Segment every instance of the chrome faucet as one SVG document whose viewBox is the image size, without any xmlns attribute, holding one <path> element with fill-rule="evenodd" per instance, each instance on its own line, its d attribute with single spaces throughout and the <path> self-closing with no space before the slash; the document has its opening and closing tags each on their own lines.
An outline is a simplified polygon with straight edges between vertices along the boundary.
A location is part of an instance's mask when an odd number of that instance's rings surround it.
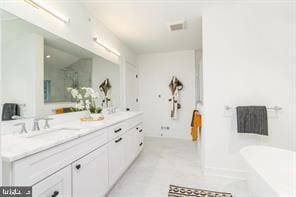
<svg viewBox="0 0 296 197">
<path fill-rule="evenodd" d="M 23 122 L 19 123 L 13 125 L 15 126 L 21 126 L 21 132 L 20 130 L 19 134 L 25 133 L 29 133 L 28 132 L 26 128 L 26 124 Z"/>
<path fill-rule="evenodd" d="M 39 120 L 42 120 L 44 118 L 35 118 L 33 121 L 33 126 L 32 131 L 39 131 L 40 129 L 39 124 Z"/>
<path fill-rule="evenodd" d="M 53 118 L 45 117 L 44 120 L 45 120 L 44 129 L 49 129 L 50 128 L 49 121 L 52 120 L 53 120 Z"/>
</svg>

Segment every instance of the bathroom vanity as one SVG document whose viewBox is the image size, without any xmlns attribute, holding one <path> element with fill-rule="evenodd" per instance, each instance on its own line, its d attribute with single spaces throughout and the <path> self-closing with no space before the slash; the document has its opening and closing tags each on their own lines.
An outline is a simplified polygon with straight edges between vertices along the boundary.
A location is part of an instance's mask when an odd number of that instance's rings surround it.
<svg viewBox="0 0 296 197">
<path fill-rule="evenodd" d="M 5 115 L 1 123 L 2 184 L 8 186 L 33 186 L 33 197 L 97 197 L 104 196 L 112 187 L 141 151 L 143 147 L 142 113 L 131 111 L 138 109 L 138 92 L 137 87 L 133 86 L 136 73 L 131 74 L 132 81 L 125 75 L 125 71 L 121 68 L 122 58 L 119 54 L 99 55 L 60 37 L 4 10 L 2 16 L 10 20 L 1 20 L 2 29 L 1 33 L 2 39 L 6 41 L 1 43 L 3 60 L 1 76 L 2 84 L 10 84 L 1 89 L 1 109 L 1 113 Z M 91 114 L 83 110 L 92 111 L 91 115 L 100 117 L 100 112 L 104 113 L 104 120 L 82 122 L 81 118 L 89 118 Z M 113 113 L 118 108 L 132 110 Z"/>
<path fill-rule="evenodd" d="M 111 115 L 106 116 L 104 120 L 96 122 L 81 122 L 78 117 L 67 121 L 64 119 L 58 124 L 53 125 L 48 131 L 37 131 L 32 134 L 14 134 L 4 135 L 2 139 L 3 179 L 3 185 L 22 186 L 33 186 L 33 197 L 45 196 L 56 197 L 61 196 L 72 197 L 82 197 L 103 196 L 107 193 L 140 153 L 143 147 L 142 112 L 118 112 Z"/>
</svg>

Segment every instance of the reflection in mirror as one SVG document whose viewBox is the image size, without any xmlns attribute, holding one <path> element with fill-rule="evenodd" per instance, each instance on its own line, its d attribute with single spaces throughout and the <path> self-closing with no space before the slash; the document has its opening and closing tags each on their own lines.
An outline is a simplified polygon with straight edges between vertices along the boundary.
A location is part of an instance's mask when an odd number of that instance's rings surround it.
<svg viewBox="0 0 296 197">
<path fill-rule="evenodd" d="M 95 91 L 96 95 L 95 102 L 97 106 L 104 108 L 106 107 L 104 100 L 106 100 L 105 94 L 98 87 L 108 78 L 112 89 L 108 89 L 108 107 L 120 107 L 120 70 L 119 65 L 115 64 L 57 36 L 4 11 L 1 11 L 1 23 L 2 27 L 1 36 L 1 67 L 2 71 L 1 75 L 2 81 L 1 85 L 2 95 L 1 105 L 3 109 L 1 115 L 2 120 L 10 120 L 29 117 L 42 116 L 59 112 L 59 113 L 70 112 L 64 109 L 72 109 L 77 110 L 77 101 L 68 90 L 70 88 L 74 89 L 91 88 Z"/>
<path fill-rule="evenodd" d="M 48 103 L 55 102 L 72 102 L 74 101 L 70 94 L 67 90 L 67 88 L 73 88 L 78 89 L 82 87 L 91 87 L 92 58 L 80 56 L 75 55 L 51 45 L 46 42 L 45 41 L 44 50 L 44 102 Z"/>
<path fill-rule="evenodd" d="M 92 82 L 92 87 L 93 87 L 100 92 L 99 100 L 100 106 L 104 108 L 109 107 L 119 107 L 120 105 L 120 73 L 119 66 L 102 58 L 98 57 L 94 58 L 92 74 L 93 84 Z M 109 84 L 110 88 L 108 88 L 107 96 L 108 98 L 108 106 L 106 103 L 105 94 L 100 87 L 107 79 L 109 80 Z"/>
</svg>

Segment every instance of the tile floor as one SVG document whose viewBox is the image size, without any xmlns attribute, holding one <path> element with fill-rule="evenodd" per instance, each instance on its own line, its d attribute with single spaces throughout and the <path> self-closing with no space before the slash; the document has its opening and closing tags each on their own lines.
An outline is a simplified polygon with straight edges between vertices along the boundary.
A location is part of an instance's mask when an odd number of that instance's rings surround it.
<svg viewBox="0 0 296 197">
<path fill-rule="evenodd" d="M 139 156 L 134 163 L 118 182 L 108 195 L 108 197 L 168 197 L 168 192 L 169 184 L 173 184 L 188 187 L 226 192 L 232 193 L 234 197 L 254 197 L 247 188 L 245 181 L 239 181 L 215 177 L 203 176 L 197 154 L 196 144 L 186 140 L 159 138 L 145 137 L 145 146 L 142 153 Z"/>
</svg>

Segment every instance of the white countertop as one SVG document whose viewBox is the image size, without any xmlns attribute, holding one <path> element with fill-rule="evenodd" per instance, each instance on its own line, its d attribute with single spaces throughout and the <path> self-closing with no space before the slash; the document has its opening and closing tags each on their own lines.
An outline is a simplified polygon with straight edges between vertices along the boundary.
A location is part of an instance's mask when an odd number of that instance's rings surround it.
<svg viewBox="0 0 296 197">
<path fill-rule="evenodd" d="M 138 115 L 142 114 L 142 112 L 118 112 L 111 115 L 107 115 L 104 120 L 95 122 L 81 122 L 78 117 L 76 121 L 71 120 L 62 124 L 54 125 L 51 130 L 62 128 L 67 128 L 68 132 L 60 132 L 56 131 L 51 134 L 46 134 L 46 137 L 37 137 L 27 138 L 22 135 L 18 134 L 10 134 L 2 136 L 2 148 L 1 152 L 2 160 L 8 162 L 12 162 L 23 158 L 41 151 L 43 151 L 56 146 L 64 143 L 81 137 L 94 132 L 98 132 L 102 129 L 131 118 Z M 44 132 L 42 131 L 34 131 L 37 132 Z M 68 130 L 72 128 L 74 130 Z"/>
</svg>

